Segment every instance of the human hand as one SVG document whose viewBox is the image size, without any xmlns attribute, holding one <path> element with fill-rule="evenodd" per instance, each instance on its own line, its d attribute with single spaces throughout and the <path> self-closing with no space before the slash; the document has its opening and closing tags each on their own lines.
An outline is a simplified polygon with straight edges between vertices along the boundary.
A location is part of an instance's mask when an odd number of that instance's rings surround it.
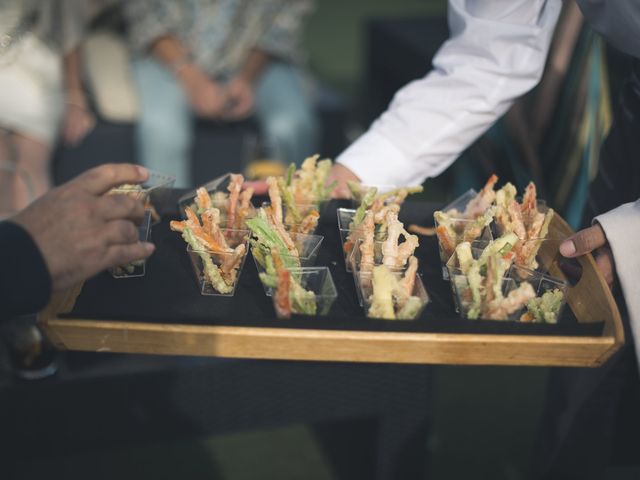
<svg viewBox="0 0 640 480">
<path fill-rule="evenodd" d="M 153 244 L 139 241 L 138 230 L 134 222 L 141 220 L 144 214 L 144 207 L 140 201 L 128 195 L 104 195 L 112 188 L 122 184 L 134 184 L 144 182 L 148 177 L 148 171 L 142 167 L 128 164 L 110 164 L 91 169 L 65 184 L 50 191 L 11 219 L 29 233 L 42 253 L 51 276 L 53 291 L 65 289 L 107 268 L 125 264 L 149 257 L 155 249 Z"/>
<path fill-rule="evenodd" d="M 615 269 L 615 265 L 612 251 L 609 245 L 604 232 L 600 224 L 596 223 L 593 226 L 579 231 L 575 234 L 564 241 L 559 248 L 561 254 L 566 257 L 571 258 L 587 254 L 588 253 L 593 253 L 598 268 L 601 272 L 608 285 L 611 287 L 616 279 Z"/>
<path fill-rule="evenodd" d="M 337 184 L 331 194 L 332 198 L 346 199 L 351 197 L 350 191 L 347 184 L 348 181 L 360 182 L 359 177 L 349 169 L 341 164 L 335 162 L 328 176 L 326 184 L 329 185 L 336 180 Z"/>
<path fill-rule="evenodd" d="M 226 86 L 225 90 L 226 94 L 225 117 L 229 119 L 236 120 L 245 118 L 250 114 L 254 104 L 254 90 L 251 82 L 241 76 L 235 76 Z"/>
<path fill-rule="evenodd" d="M 62 134 L 64 142 L 68 145 L 74 146 L 81 142 L 84 137 L 94 128 L 96 120 L 93 114 L 83 105 L 76 103 L 67 102 L 63 123 L 63 130 Z"/>
<path fill-rule="evenodd" d="M 178 75 L 193 110 L 199 117 L 214 118 L 222 116 L 227 102 L 226 92 L 219 84 L 208 77 L 207 75 L 194 65 L 190 65 L 181 69 Z"/>
</svg>

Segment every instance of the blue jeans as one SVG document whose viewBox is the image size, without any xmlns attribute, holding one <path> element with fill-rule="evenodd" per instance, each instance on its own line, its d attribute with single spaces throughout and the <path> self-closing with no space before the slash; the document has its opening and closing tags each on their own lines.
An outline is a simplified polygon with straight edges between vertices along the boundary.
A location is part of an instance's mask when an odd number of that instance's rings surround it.
<svg viewBox="0 0 640 480">
<path fill-rule="evenodd" d="M 193 137 L 194 118 L 184 91 L 169 70 L 152 58 L 143 58 L 133 61 L 134 77 L 137 85 L 141 111 L 137 131 L 138 157 L 143 165 L 157 171 L 175 176 L 177 188 L 192 186 L 190 156 Z M 317 120 L 299 69 L 288 64 L 273 61 L 261 75 L 256 86 L 254 111 L 266 144 L 271 150 L 270 154 L 286 163 L 294 162 L 300 164 L 304 158 L 315 153 L 318 134 Z"/>
</svg>

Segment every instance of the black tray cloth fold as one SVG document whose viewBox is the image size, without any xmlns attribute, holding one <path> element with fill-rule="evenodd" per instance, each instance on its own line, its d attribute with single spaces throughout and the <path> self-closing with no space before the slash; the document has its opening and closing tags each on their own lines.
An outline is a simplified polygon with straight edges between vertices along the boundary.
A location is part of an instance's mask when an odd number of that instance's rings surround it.
<svg viewBox="0 0 640 480">
<path fill-rule="evenodd" d="M 60 317 L 185 325 L 206 325 L 360 331 L 507 334 L 568 336 L 600 336 L 604 323 L 581 324 L 577 322 L 568 305 L 557 325 L 490 321 L 473 321 L 461 319 L 455 312 L 449 282 L 442 280 L 436 237 L 420 237 L 420 246 L 416 253 L 420 261 L 420 269 L 430 300 L 421 317 L 412 321 L 397 321 L 367 319 L 358 303 L 353 276 L 345 270 L 336 218 L 336 208 L 349 206 L 346 202 L 332 201 L 323 207 L 317 234 L 325 236 L 315 265 L 329 267 L 339 295 L 328 316 L 311 317 L 295 316 L 289 320 L 277 320 L 270 297 L 265 296 L 252 258 L 247 257 L 234 297 L 200 296 L 185 243 L 178 233 L 170 231 L 168 221 L 178 216 L 177 210 L 171 202 L 158 207 L 163 216 L 162 221 L 152 227 L 151 239 L 156 245 L 156 252 L 148 261 L 144 278 L 115 279 L 105 272 L 86 282 L 71 312 Z M 408 200 L 403 206 L 400 218 L 406 224 L 433 225 L 433 212 L 441 205 Z"/>
</svg>

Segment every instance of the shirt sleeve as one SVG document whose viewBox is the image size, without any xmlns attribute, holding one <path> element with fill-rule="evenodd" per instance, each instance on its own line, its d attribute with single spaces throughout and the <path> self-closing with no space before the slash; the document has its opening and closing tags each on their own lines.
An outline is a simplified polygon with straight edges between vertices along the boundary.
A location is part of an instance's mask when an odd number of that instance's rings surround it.
<svg viewBox="0 0 640 480">
<path fill-rule="evenodd" d="M 143 53 L 160 37 L 168 35 L 180 35 L 181 25 L 183 21 L 183 6 L 178 2 L 171 0 L 130 0 L 124 3 L 124 10 L 128 25 L 127 29 L 130 46 L 134 52 Z"/>
<path fill-rule="evenodd" d="M 423 78 L 412 82 L 398 91 L 388 109 L 373 124 L 371 128 L 338 157 L 337 161 L 350 169 L 365 183 L 379 183 L 403 185 L 421 184 L 426 178 L 438 175 L 501 116 L 517 98 L 535 86 L 541 78 L 553 33 L 561 8 L 561 0 L 449 0 L 448 14 L 450 37 L 443 45 L 434 58 L 432 71 Z"/>
<path fill-rule="evenodd" d="M 640 251 L 638 247 L 638 240 L 640 236 L 640 199 L 635 202 L 628 203 L 606 213 L 598 216 L 594 220 L 602 226 L 613 253 L 617 276 L 625 299 L 636 347 L 636 351 L 640 351 Z"/>
<path fill-rule="evenodd" d="M 31 237 L 23 228 L 16 224 L 8 221 L 2 221 L 0 225 L 0 285 L 0 319 L 7 319 L 16 315 L 34 313 L 42 309 L 49 301 L 51 290 L 51 278 L 43 256 Z"/>
</svg>

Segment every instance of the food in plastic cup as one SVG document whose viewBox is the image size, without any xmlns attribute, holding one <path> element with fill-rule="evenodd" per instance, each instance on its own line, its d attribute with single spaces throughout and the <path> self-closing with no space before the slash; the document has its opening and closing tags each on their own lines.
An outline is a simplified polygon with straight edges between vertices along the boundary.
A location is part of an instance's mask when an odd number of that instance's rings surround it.
<svg viewBox="0 0 640 480">
<path fill-rule="evenodd" d="M 384 242 L 380 241 L 374 241 L 374 257 L 373 262 L 369 262 L 363 263 L 361 258 L 362 256 L 360 247 L 363 241 L 362 239 L 358 239 L 355 246 L 352 250 L 349 256 L 350 271 L 353 275 L 357 296 L 360 306 L 364 305 L 363 294 L 361 287 L 361 282 L 358 280 L 360 272 L 371 272 L 375 266 L 383 264 L 382 246 Z M 408 266 L 408 262 L 401 267 L 389 267 L 391 271 L 403 273 L 407 270 Z"/>
<path fill-rule="evenodd" d="M 373 301 L 373 290 L 372 273 L 366 272 L 357 272 L 356 277 L 359 284 L 359 288 L 362 293 L 364 313 L 367 317 L 375 318 L 377 317 L 371 317 L 370 312 Z M 413 283 L 413 287 L 410 296 L 418 298 L 419 308 L 415 309 L 411 318 L 406 318 L 398 317 L 393 321 L 400 320 L 413 320 L 419 317 L 429 301 L 429 297 L 420 274 L 416 273 Z M 398 281 L 405 275 L 401 272 L 390 272 Z"/>
<path fill-rule="evenodd" d="M 324 236 L 292 233 L 290 234 L 299 255 L 297 263 L 302 267 L 314 267 L 320 247 L 324 239 Z M 263 253 L 252 243 L 251 249 L 258 274 L 266 273 L 266 267 Z M 272 296 L 274 290 L 276 279 L 272 277 L 268 279 L 271 284 L 263 282 L 264 276 L 261 279 L 265 295 Z M 283 254 L 282 257 L 288 257 Z"/>
<path fill-rule="evenodd" d="M 202 295 L 213 296 L 233 296 L 247 256 L 250 234 L 249 230 L 225 229 L 220 229 L 230 247 L 236 249 L 240 244 L 244 244 L 244 252 L 239 259 L 234 252 L 226 252 L 203 249 L 196 250 L 188 246 L 187 251 L 190 257 L 197 285 Z M 206 275 L 207 267 L 215 266 L 218 274 L 212 277 Z"/>
<path fill-rule="evenodd" d="M 305 290 L 313 292 L 316 306 L 315 315 L 327 315 L 338 295 L 337 290 L 333 281 L 329 268 L 325 266 L 323 267 L 310 267 L 292 268 L 288 269 L 291 275 Z M 277 300 L 276 295 L 273 295 L 274 305 Z M 278 308 L 274 308 L 277 314 L 279 312 Z"/>
<path fill-rule="evenodd" d="M 352 249 L 355 245 L 357 238 L 352 238 L 348 244 L 348 239 L 352 232 L 350 225 L 356 212 L 356 209 L 337 208 L 337 218 L 342 247 L 344 261 L 347 272 L 351 272 L 351 267 L 349 264 L 348 259 Z"/>
<path fill-rule="evenodd" d="M 291 232 L 298 233 L 302 224 L 296 220 L 292 215 L 288 214 L 287 206 L 283 202 L 283 223 L 287 231 Z M 319 204 L 313 204 L 295 204 L 300 216 L 303 220 L 307 215 L 313 211 L 320 212 Z M 266 201 L 261 204 L 262 208 L 268 208 L 271 206 L 271 202 Z M 308 234 L 313 234 L 317 228 L 317 222 L 313 229 L 312 229 L 304 233 Z"/>
</svg>

